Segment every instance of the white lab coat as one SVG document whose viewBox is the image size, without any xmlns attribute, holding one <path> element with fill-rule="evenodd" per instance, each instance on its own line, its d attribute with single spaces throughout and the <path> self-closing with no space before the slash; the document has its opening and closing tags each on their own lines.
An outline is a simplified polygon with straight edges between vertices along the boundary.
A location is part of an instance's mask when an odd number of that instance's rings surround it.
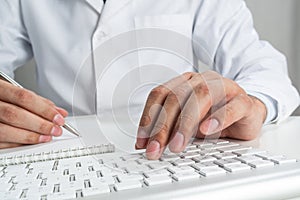
<svg viewBox="0 0 300 200">
<path fill-rule="evenodd" d="M 234 80 L 250 94 L 260 99 L 266 104 L 268 111 L 267 123 L 272 120 L 279 121 L 289 116 L 299 103 L 299 97 L 287 74 L 286 59 L 268 43 L 260 40 L 254 28 L 251 14 L 242 0 L 162 0 L 158 1 L 148 0 L 108 0 L 104 7 L 101 0 L 44 0 L 39 1 L 29 0 L 1 0 L 0 5 L 0 70 L 12 76 L 15 69 L 25 63 L 34 56 L 37 66 L 37 78 L 40 94 L 76 114 L 102 113 L 111 109 L 132 108 L 124 111 L 140 113 L 148 93 L 154 86 L 182 73 L 188 71 L 197 71 L 201 72 L 205 69 L 212 69 L 226 77 Z M 208 68 L 199 67 L 204 65 Z"/>
</svg>

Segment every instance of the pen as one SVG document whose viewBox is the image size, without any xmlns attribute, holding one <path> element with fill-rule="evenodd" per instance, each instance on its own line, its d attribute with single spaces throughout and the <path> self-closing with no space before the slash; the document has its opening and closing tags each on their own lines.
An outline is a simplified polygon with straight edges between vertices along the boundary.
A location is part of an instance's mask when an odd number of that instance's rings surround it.
<svg viewBox="0 0 300 200">
<path fill-rule="evenodd" d="M 22 88 L 24 87 L 21 85 L 13 79 L 11 78 L 7 75 L 1 72 L 0 73 L 0 79 L 2 79 L 10 83 L 15 86 Z M 79 137 L 80 135 L 78 131 L 73 127 L 70 124 L 66 123 L 62 126 L 64 128 L 73 134 Z"/>
</svg>

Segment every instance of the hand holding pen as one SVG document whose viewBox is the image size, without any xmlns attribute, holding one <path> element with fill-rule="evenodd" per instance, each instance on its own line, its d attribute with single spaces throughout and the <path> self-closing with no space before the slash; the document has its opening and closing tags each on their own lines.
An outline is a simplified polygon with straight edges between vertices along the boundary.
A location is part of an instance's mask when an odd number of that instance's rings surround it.
<svg viewBox="0 0 300 200">
<path fill-rule="evenodd" d="M 79 136 L 78 132 L 71 126 L 65 123 L 65 118 L 68 114 L 68 112 L 62 108 L 57 107 L 53 102 L 25 89 L 11 78 L 0 72 L 0 145 L 0 149 L 19 146 L 26 144 L 35 144 L 48 142 L 52 140 L 52 137 L 56 137 L 61 136 L 62 132 L 61 125 L 75 135 Z"/>
</svg>

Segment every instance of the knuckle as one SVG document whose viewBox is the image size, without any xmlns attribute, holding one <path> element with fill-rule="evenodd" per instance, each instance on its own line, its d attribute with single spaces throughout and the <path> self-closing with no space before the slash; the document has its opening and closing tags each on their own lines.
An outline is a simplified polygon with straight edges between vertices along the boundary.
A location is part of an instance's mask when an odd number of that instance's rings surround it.
<svg viewBox="0 0 300 200">
<path fill-rule="evenodd" d="M 33 93 L 24 89 L 20 89 L 15 92 L 15 96 L 16 100 L 17 100 L 21 103 L 31 102 L 33 98 Z"/>
<path fill-rule="evenodd" d="M 160 122 L 157 122 L 154 128 L 155 132 L 155 134 L 160 133 L 162 135 L 167 135 L 169 134 L 169 130 L 170 130 L 168 125 L 164 123 Z"/>
<path fill-rule="evenodd" d="M 1 116 L 3 120 L 10 122 L 15 122 L 17 120 L 18 116 L 18 114 L 16 113 L 18 113 L 16 109 L 11 107 L 6 107 L 4 108 L 3 108 L 2 112 L 2 116 Z"/>
<path fill-rule="evenodd" d="M 171 92 L 168 96 L 168 98 L 167 96 L 168 101 L 173 102 L 177 102 L 180 98 L 181 95 L 177 94 L 173 92 Z"/>
<path fill-rule="evenodd" d="M 58 110 L 57 112 L 54 108 L 50 107 L 47 107 L 47 106 L 43 108 L 39 111 L 39 115 L 48 120 L 51 121 L 53 120 L 56 114 L 58 114 Z"/>
<path fill-rule="evenodd" d="M 50 134 L 51 132 L 51 130 L 53 126 L 52 124 L 46 122 L 42 122 L 39 127 L 37 131 L 40 133 L 46 134 Z"/>
<path fill-rule="evenodd" d="M 194 76 L 199 73 L 193 72 L 186 72 L 182 74 L 184 77 L 188 77 L 189 78 Z"/>
<path fill-rule="evenodd" d="M 143 115 L 141 118 L 140 122 L 140 126 L 142 127 L 146 127 L 147 126 L 151 123 L 151 119 L 150 116 L 146 115 Z"/>
<path fill-rule="evenodd" d="M 27 133 L 29 134 L 24 134 L 24 141 L 22 141 L 26 144 L 34 144 L 38 143 L 38 140 L 39 136 L 37 134 L 33 133 Z"/>
<path fill-rule="evenodd" d="M 203 83 L 198 84 L 195 90 L 196 94 L 201 94 L 207 96 L 205 95 L 210 95 L 210 92 L 209 87 L 206 83 L 202 82 Z"/>
<path fill-rule="evenodd" d="M 153 89 L 150 93 L 150 97 L 156 98 L 157 97 L 162 96 L 160 95 L 165 95 L 169 92 L 167 88 L 164 86 L 161 85 Z"/>
</svg>

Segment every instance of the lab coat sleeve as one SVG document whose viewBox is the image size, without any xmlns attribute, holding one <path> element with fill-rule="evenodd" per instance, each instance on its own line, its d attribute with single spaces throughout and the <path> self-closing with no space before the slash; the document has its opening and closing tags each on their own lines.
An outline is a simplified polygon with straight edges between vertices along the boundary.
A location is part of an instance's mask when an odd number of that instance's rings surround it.
<svg viewBox="0 0 300 200">
<path fill-rule="evenodd" d="M 17 0 L 1 0 L 0 3 L 0 71 L 5 73 L 12 77 L 13 77 L 13 73 L 15 69 L 23 65 L 31 59 L 33 55 L 31 46 L 29 38 L 26 31 L 26 27 L 24 25 L 22 18 L 22 11 L 21 2 L 23 1 Z"/>
<path fill-rule="evenodd" d="M 266 106 L 267 110 L 267 118 L 265 123 L 275 122 L 279 122 L 287 118 L 295 109 L 299 104 L 299 94 L 292 85 L 288 75 L 286 58 L 279 52 L 275 49 L 267 42 L 259 40 L 258 35 L 253 26 L 253 21 L 252 16 L 244 1 L 240 0 L 233 0 L 229 1 L 217 1 L 214 8 L 209 8 L 209 5 L 203 7 L 216 13 L 205 19 L 198 18 L 195 25 L 194 32 L 194 39 L 197 44 L 195 49 L 195 53 L 202 61 L 210 66 L 225 77 L 236 81 L 248 94 L 256 97 L 262 101 Z"/>
</svg>

